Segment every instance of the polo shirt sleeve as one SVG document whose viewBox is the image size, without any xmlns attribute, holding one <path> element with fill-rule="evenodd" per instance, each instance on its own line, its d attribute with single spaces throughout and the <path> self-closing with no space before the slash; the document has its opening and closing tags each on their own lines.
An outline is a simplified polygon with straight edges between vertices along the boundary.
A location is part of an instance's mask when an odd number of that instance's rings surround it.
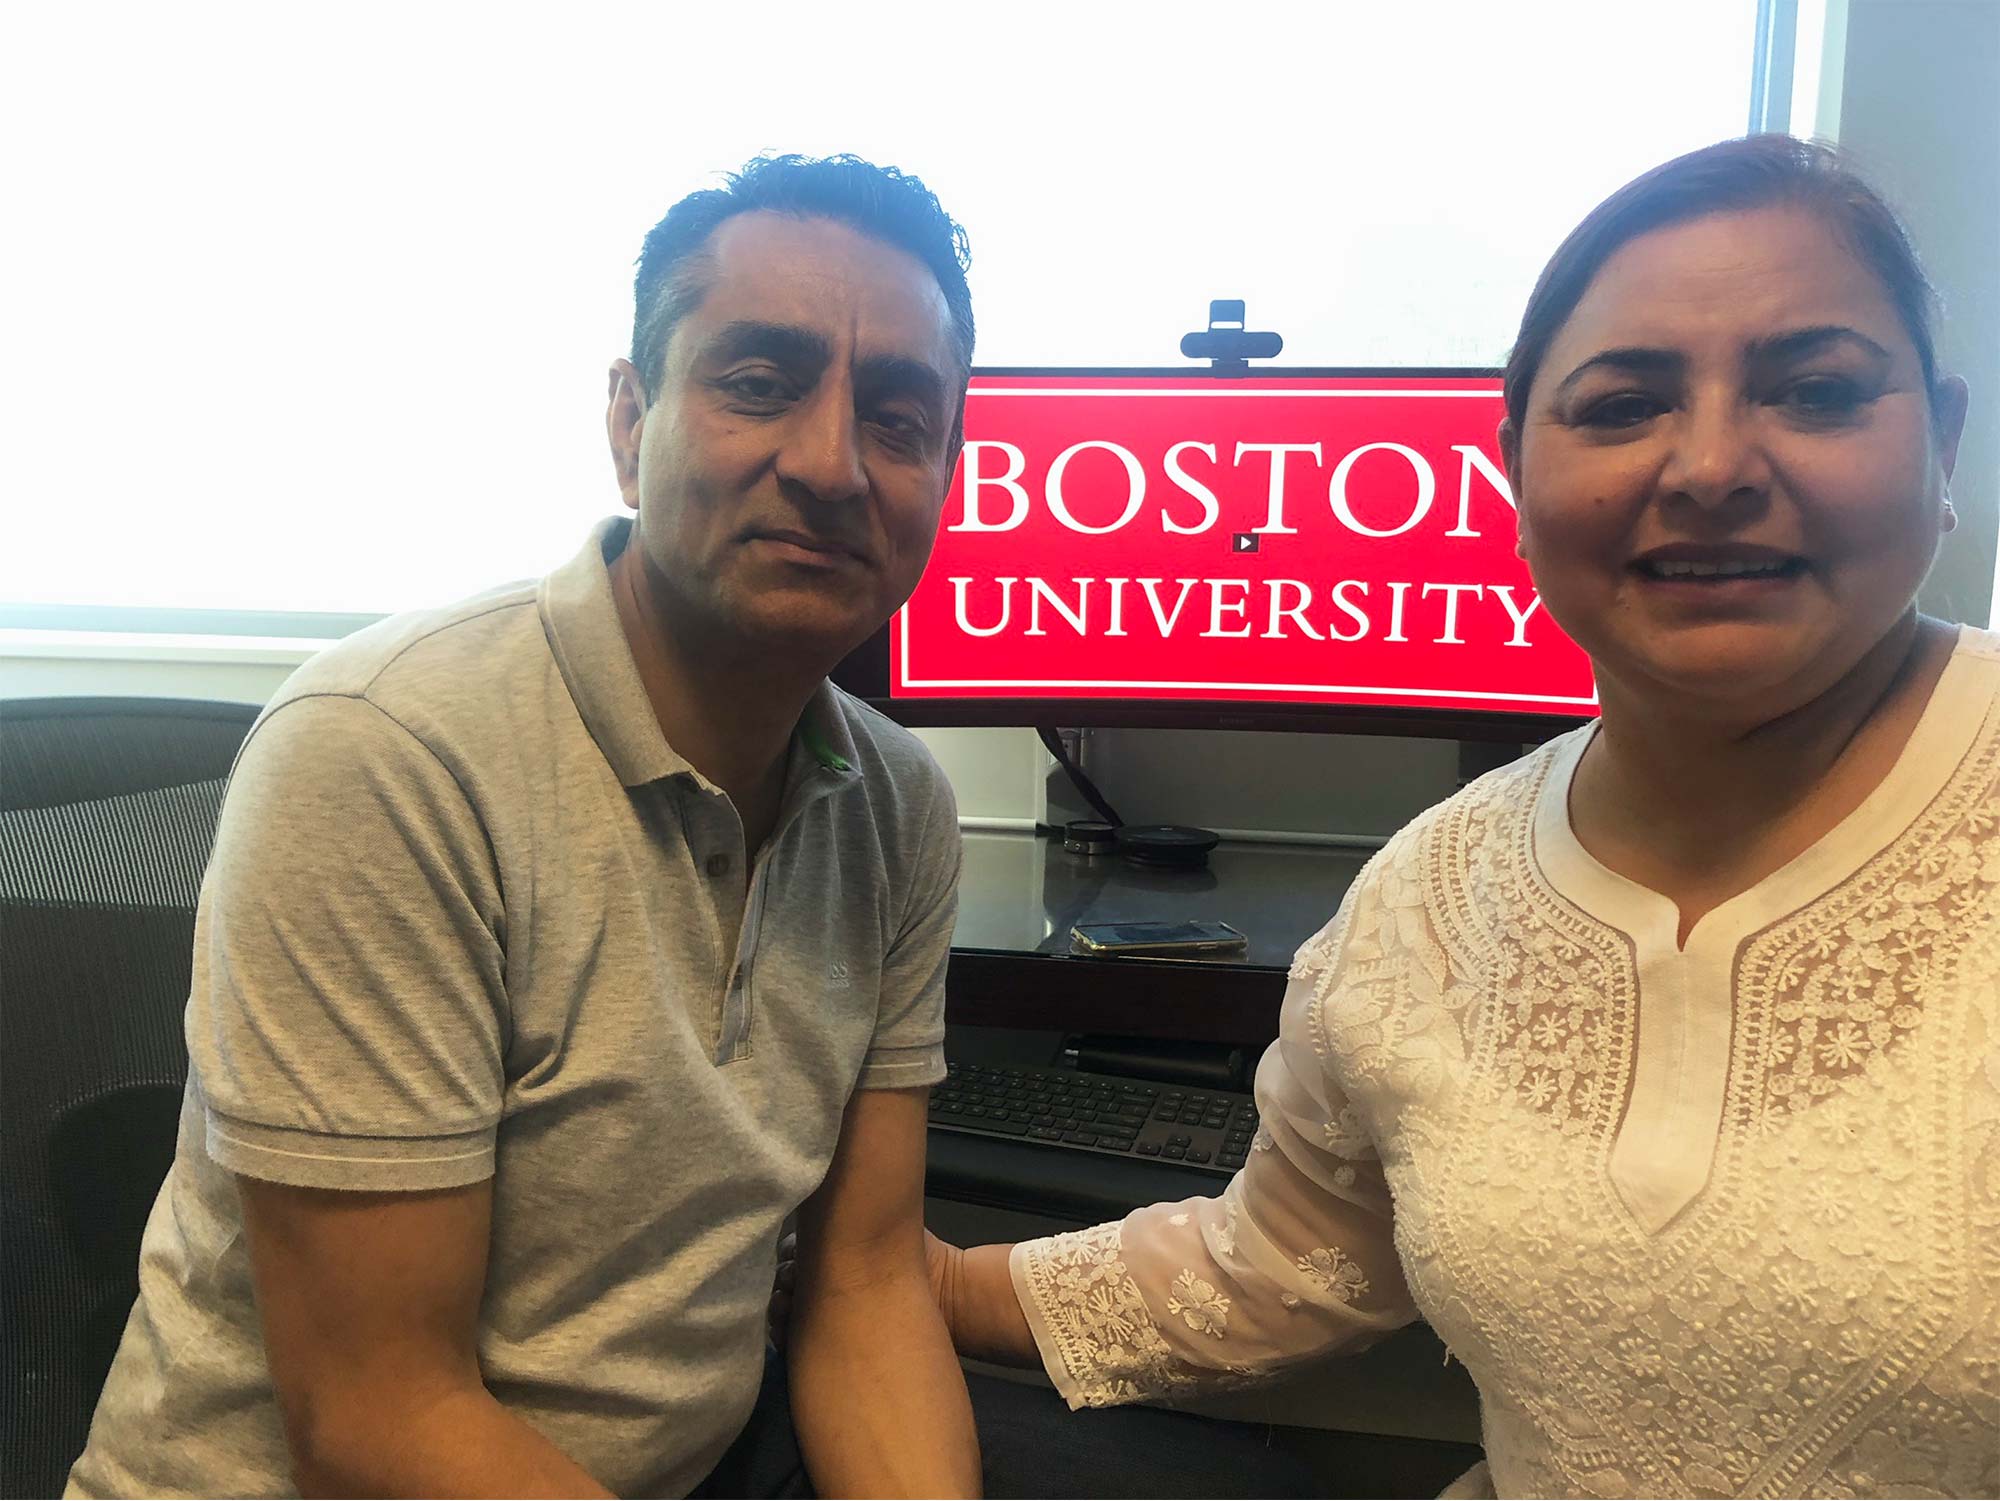
<svg viewBox="0 0 2000 1501">
<path fill-rule="evenodd" d="M 945 1077 L 944 1036 L 945 976 L 956 916 L 962 849 L 955 799 L 943 772 L 931 766 L 931 798 L 905 898 L 903 922 L 883 961 L 876 1027 L 857 1080 L 856 1088 L 911 1088 L 933 1085 Z"/>
<path fill-rule="evenodd" d="M 417 1190 L 456 1187 L 491 1177 L 502 1098 L 505 1002 L 502 903 L 492 848 L 465 790 L 429 747 L 381 709 L 360 697 L 318 694 L 274 709 L 254 730 L 234 769 L 202 893 L 187 1028 L 191 1070 L 204 1111 L 206 1150 L 222 1168 L 259 1179 L 335 1190 Z"/>
</svg>

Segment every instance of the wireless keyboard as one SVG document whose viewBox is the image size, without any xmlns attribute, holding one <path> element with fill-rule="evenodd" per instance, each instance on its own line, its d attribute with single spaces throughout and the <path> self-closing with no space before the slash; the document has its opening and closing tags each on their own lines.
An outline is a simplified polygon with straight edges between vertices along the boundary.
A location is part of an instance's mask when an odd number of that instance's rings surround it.
<svg viewBox="0 0 2000 1501">
<path fill-rule="evenodd" d="M 1226 1177 L 1243 1166 L 1258 1122 L 1254 1101 L 1247 1094 L 1161 1084 L 1143 1080 L 1064 1069 L 1007 1068 L 954 1062 L 929 1099 L 929 1123 L 933 1129 L 1015 1139 L 1062 1149 L 1168 1161 Z"/>
</svg>

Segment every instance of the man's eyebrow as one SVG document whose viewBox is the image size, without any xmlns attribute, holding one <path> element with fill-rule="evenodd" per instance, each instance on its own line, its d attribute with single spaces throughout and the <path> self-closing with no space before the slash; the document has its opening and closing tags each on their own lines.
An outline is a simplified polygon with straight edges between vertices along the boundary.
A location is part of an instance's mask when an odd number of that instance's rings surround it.
<svg viewBox="0 0 2000 1501">
<path fill-rule="evenodd" d="M 724 325 L 711 339 L 708 350 L 710 357 L 722 360 L 761 356 L 785 362 L 822 367 L 831 360 L 832 354 L 828 341 L 814 330 L 796 325 L 740 320 Z"/>
<path fill-rule="evenodd" d="M 1675 372 L 1684 366 L 1684 358 L 1672 350 L 1624 345 L 1600 351 L 1578 365 L 1561 381 L 1552 394 L 1557 400 L 1586 374 L 1596 368 L 1608 368 L 1626 373 L 1645 375 Z"/>
<path fill-rule="evenodd" d="M 857 383 L 879 392 L 914 395 L 937 407 L 943 407 L 946 397 L 946 383 L 942 374 L 926 362 L 906 356 L 884 354 L 864 356 L 858 360 L 855 371 Z"/>
<path fill-rule="evenodd" d="M 1876 341 L 1845 325 L 1816 325 L 1753 341 L 1748 352 L 1751 361 L 1781 361 L 1801 358 L 1820 352 L 1829 346 L 1845 343 L 1855 344 L 1875 359 L 1886 362 L 1893 358 L 1890 351 Z"/>
<path fill-rule="evenodd" d="M 797 365 L 823 369 L 834 358 L 830 342 L 816 330 L 797 325 L 738 319 L 718 329 L 709 344 L 708 356 L 723 361 L 759 356 Z M 946 398 L 946 382 L 941 373 L 922 360 L 907 356 L 882 354 L 861 357 L 856 366 L 856 378 L 878 390 L 913 394 L 940 406 Z"/>
</svg>

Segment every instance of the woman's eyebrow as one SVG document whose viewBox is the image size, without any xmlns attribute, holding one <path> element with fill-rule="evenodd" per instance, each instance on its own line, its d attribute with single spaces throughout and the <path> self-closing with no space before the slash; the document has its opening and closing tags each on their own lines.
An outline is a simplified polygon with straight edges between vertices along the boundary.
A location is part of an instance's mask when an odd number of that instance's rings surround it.
<svg viewBox="0 0 2000 1501">
<path fill-rule="evenodd" d="M 1553 396 L 1559 400 L 1580 378 L 1595 369 L 1608 368 L 1625 373 L 1647 375 L 1677 372 L 1684 367 L 1685 359 L 1681 354 L 1668 349 L 1633 346 L 1620 346 L 1600 351 L 1581 362 L 1556 386 Z"/>
<path fill-rule="evenodd" d="M 1807 357 L 1839 344 L 1853 344 L 1873 358 L 1885 362 L 1892 358 L 1891 352 L 1876 341 L 1848 326 L 1827 324 L 1810 326 L 1752 341 L 1747 352 L 1750 362 L 1776 363 Z"/>
</svg>

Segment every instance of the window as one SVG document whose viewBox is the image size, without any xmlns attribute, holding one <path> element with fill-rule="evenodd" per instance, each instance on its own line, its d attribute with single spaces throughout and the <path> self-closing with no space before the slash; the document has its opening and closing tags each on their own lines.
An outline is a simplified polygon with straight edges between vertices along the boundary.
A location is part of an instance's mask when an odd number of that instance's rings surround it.
<svg viewBox="0 0 2000 1501">
<path fill-rule="evenodd" d="M 438 602 L 558 564 L 617 502 L 601 430 L 606 366 L 629 342 L 631 264 L 645 231 L 674 199 L 759 150 L 854 151 L 921 173 L 971 233 L 982 364 L 1170 364 L 1213 296 L 1245 297 L 1251 324 L 1285 334 L 1285 363 L 1492 364 L 1503 356 L 1532 277 L 1564 231 L 1604 193 L 1648 164 L 1743 129 L 1751 113 L 1755 0 L 1683 0 L 1669 8 L 1571 0 L 1322 5 L 1029 4 L 952 7 L 917 3 L 689 10 L 655 3 L 519 13 L 469 6 L 155 7 L 118 15 L 46 5 L 15 27 L 14 138 L 37 143 L 16 169 L 13 292 L 0 625 L 125 621 L 211 630 L 236 611 L 371 614 Z"/>
</svg>

